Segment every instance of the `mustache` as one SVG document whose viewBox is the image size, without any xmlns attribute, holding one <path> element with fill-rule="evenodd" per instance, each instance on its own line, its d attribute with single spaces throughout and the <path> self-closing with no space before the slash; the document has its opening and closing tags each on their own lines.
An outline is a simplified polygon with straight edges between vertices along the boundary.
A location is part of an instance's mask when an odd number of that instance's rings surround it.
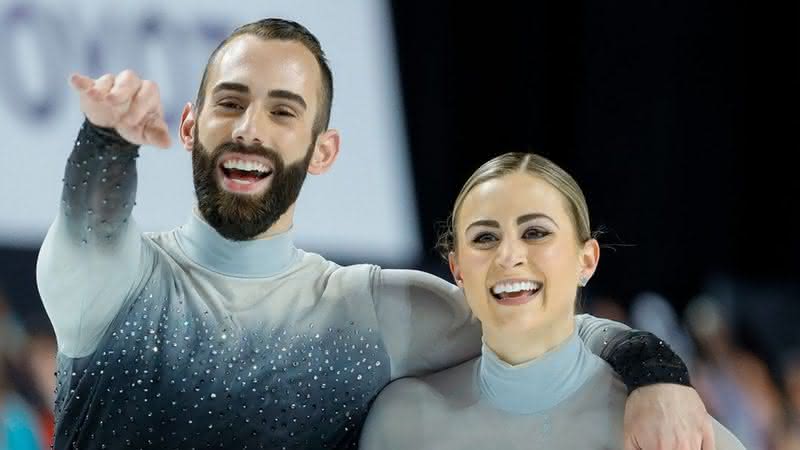
<svg viewBox="0 0 800 450">
<path fill-rule="evenodd" d="M 232 152 L 243 153 L 241 154 L 260 156 L 265 158 L 272 162 L 275 169 L 283 168 L 283 160 L 278 152 L 271 148 L 262 146 L 259 144 L 253 144 L 248 146 L 234 142 L 226 142 L 216 147 L 211 156 L 211 161 L 213 161 L 213 166 L 215 167 L 219 164 L 219 160 L 226 154 Z"/>
</svg>

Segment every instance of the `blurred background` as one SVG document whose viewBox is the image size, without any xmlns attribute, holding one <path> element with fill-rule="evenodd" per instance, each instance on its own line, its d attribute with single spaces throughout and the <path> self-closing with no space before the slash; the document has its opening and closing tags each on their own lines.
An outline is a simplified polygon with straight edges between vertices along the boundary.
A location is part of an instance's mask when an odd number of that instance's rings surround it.
<svg viewBox="0 0 800 450">
<path fill-rule="evenodd" d="M 370 262 L 393 268 L 418 268 L 449 278 L 446 267 L 433 250 L 440 224 L 446 219 L 461 185 L 482 162 L 507 151 L 535 151 L 554 160 L 576 178 L 587 196 L 594 228 L 602 230 L 602 262 L 582 302 L 586 311 L 656 333 L 673 346 L 690 366 L 694 383 L 710 411 L 751 449 L 800 449 L 800 288 L 800 242 L 796 212 L 800 174 L 794 162 L 800 127 L 800 5 L 796 2 L 670 1 L 641 0 L 467 4 L 460 2 L 349 0 L 235 2 L 235 6 L 206 1 L 143 1 L 122 5 L 98 1 L 0 0 L 0 168 L 0 434 L 0 449 L 50 448 L 56 343 L 37 292 L 34 273 L 38 247 L 57 209 L 64 165 L 83 117 L 66 80 L 75 71 L 94 76 L 130 68 L 160 84 L 170 125 L 176 130 L 180 108 L 194 98 L 208 54 L 234 26 L 270 15 L 301 21 L 320 39 L 332 65 L 336 93 L 331 124 L 343 134 L 342 155 L 331 173 L 308 181 L 300 200 L 295 234 L 298 246 L 344 264 Z M 166 230 L 184 223 L 193 201 L 189 154 L 176 147 L 164 153 L 144 148 L 139 163 L 139 194 L 134 215 L 145 230 Z"/>
</svg>

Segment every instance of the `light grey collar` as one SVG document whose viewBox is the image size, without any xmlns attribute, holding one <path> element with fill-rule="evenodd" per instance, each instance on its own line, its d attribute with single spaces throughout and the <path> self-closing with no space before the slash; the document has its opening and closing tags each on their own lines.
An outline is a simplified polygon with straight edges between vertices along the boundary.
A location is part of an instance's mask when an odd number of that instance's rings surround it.
<svg viewBox="0 0 800 450">
<path fill-rule="evenodd" d="M 200 217 L 198 211 L 193 211 L 188 222 L 178 229 L 176 234 L 179 244 L 189 258 L 207 269 L 229 276 L 247 278 L 260 278 L 273 276 L 285 270 L 301 255 L 293 244 L 290 231 L 285 232 L 266 239 L 243 241 L 235 241 L 226 239 Z"/>
</svg>

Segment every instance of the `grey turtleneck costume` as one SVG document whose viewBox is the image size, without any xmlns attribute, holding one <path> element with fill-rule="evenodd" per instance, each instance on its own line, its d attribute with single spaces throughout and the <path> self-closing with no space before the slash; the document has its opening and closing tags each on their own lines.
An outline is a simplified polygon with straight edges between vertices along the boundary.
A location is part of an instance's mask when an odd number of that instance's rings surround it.
<svg viewBox="0 0 800 450">
<path fill-rule="evenodd" d="M 127 143 L 113 131 L 84 123 L 67 164 L 61 205 L 40 252 L 37 268 L 38 287 L 59 342 L 55 448 L 241 448 L 355 448 L 369 405 L 383 387 L 396 378 L 424 374 L 450 367 L 479 354 L 481 332 L 456 286 L 419 271 L 383 270 L 370 264 L 342 267 L 315 254 L 294 248 L 289 232 L 264 240 L 237 242 L 226 240 L 194 213 L 183 227 L 168 232 L 140 234 L 131 215 L 135 199 L 137 146 Z M 629 387 L 658 382 L 686 383 L 685 372 L 647 370 L 648 376 L 637 375 L 636 369 L 655 365 L 667 369 L 683 364 L 667 347 L 654 345 L 627 358 L 626 326 L 588 316 L 580 316 L 578 332 L 594 353 L 601 354 L 624 376 Z"/>
</svg>

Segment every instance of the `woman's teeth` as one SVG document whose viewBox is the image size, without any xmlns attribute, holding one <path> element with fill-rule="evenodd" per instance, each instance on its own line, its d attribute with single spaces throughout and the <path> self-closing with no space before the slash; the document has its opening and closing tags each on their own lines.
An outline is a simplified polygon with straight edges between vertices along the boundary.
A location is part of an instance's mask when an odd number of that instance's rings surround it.
<svg viewBox="0 0 800 450">
<path fill-rule="evenodd" d="M 516 293 L 524 291 L 537 291 L 543 284 L 532 281 L 523 281 L 521 282 L 501 282 L 492 287 L 491 292 L 498 296 L 505 293 Z"/>
</svg>

